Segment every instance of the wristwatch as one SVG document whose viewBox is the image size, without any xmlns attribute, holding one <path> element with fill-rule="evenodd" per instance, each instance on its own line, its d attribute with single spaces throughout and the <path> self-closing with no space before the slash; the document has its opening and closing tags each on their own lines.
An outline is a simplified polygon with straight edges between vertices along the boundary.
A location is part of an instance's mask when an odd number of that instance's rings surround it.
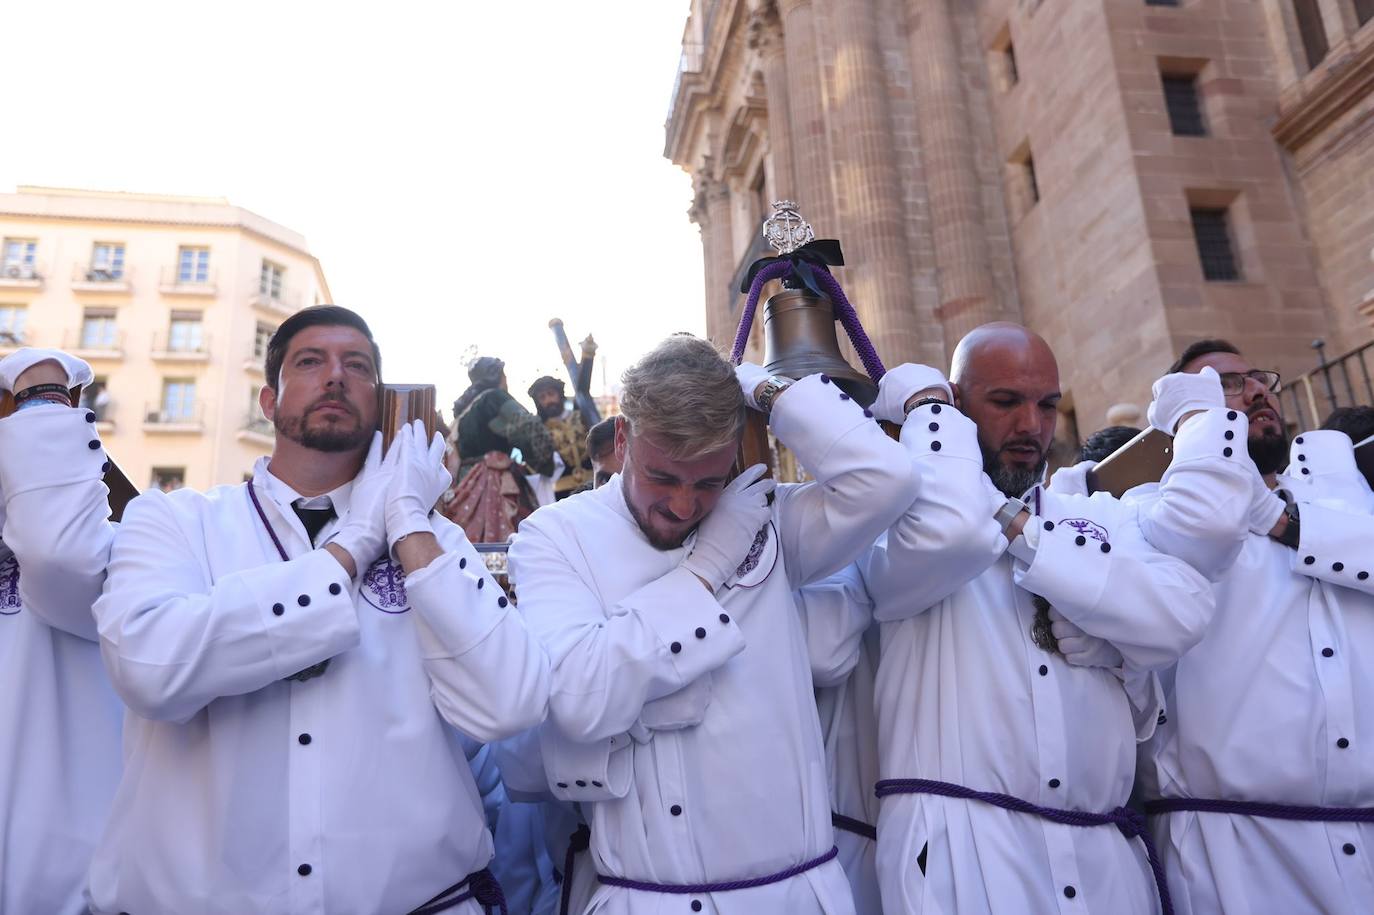
<svg viewBox="0 0 1374 915">
<path fill-rule="evenodd" d="M 1008 536 L 1009 528 L 1022 511 L 1028 508 L 1022 500 L 1009 497 L 1003 505 L 999 508 L 994 517 L 1001 527 L 1004 536 Z"/>
<path fill-rule="evenodd" d="M 1287 522 L 1281 534 L 1273 538 L 1276 542 L 1293 549 L 1298 549 L 1300 537 L 1300 521 L 1298 505 L 1292 502 L 1285 504 L 1284 513 L 1287 517 Z"/>
<path fill-rule="evenodd" d="M 773 403 L 778 395 L 793 383 L 792 379 L 774 375 L 768 378 L 756 392 L 755 399 L 761 411 L 765 413 L 771 413 Z"/>
</svg>

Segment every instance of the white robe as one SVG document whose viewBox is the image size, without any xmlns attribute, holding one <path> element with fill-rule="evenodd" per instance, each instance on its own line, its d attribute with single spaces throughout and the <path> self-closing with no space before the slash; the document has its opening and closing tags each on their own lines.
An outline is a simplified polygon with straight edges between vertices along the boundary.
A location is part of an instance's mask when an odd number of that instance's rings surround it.
<svg viewBox="0 0 1374 915">
<path fill-rule="evenodd" d="M 291 559 L 281 562 L 243 484 L 199 492 L 147 493 L 131 502 L 115 540 L 106 588 L 95 609 L 106 662 L 116 688 L 131 709 L 125 728 L 125 772 L 90 877 L 95 912 L 194 912 L 200 915 L 404 913 L 487 864 L 493 852 L 480 795 L 468 765 L 473 740 L 493 740 L 538 723 L 546 712 L 548 658 L 511 608 L 459 528 L 435 515 L 432 525 L 445 554 L 408 578 L 395 566 L 377 562 L 353 583 L 327 550 L 312 548 L 290 506 L 294 493 L 268 473 L 265 458 L 254 469 L 255 487 L 265 512 Z M 325 673 L 303 682 L 283 679 L 328 658 Z M 332 494 L 341 526 L 347 522 L 349 485 Z M 472 901 L 452 911 L 479 912 Z"/>
<path fill-rule="evenodd" d="M 825 749 L 832 811 L 871 827 L 877 823 L 879 804 L 873 789 L 878 777 L 878 747 L 876 714 L 873 705 L 874 683 L 879 655 L 879 629 L 873 622 L 872 605 L 856 567 L 852 565 L 827 578 L 797 591 L 809 645 L 813 645 L 812 670 Z M 857 915 L 881 915 L 881 903 L 876 873 L 876 842 L 872 839 L 838 827 L 834 833 L 840 861 L 851 886 Z"/>
<path fill-rule="evenodd" d="M 1092 497 L 1056 494 L 1037 486 L 1025 497 L 1033 516 L 1010 548 L 993 517 L 1003 498 L 986 479 L 974 424 L 948 405 L 926 405 L 911 411 L 901 437 L 917 463 L 921 490 L 911 508 L 859 563 L 883 629 L 876 689 L 882 779 L 931 779 L 1014 796 L 1042 806 L 1104 813 L 1125 804 L 1132 788 L 1137 737 L 1150 733 L 1158 713 L 1156 682 L 1147 671 L 1170 662 L 1200 638 L 1213 607 L 1206 580 L 1184 562 L 1151 549 L 1140 533 L 1136 507 L 1101 494 Z M 1140 841 L 1128 841 L 1114 826 L 1071 827 L 975 801 L 928 795 L 893 795 L 881 801 L 877 866 L 885 911 L 906 913 L 1150 913 L 1158 909 L 1155 885 Z M 1074 666 L 1036 646 L 1029 633 L 1036 613 L 1031 594 L 1039 594 L 1088 634 L 1114 644 L 1126 660 L 1124 670 Z M 1200 458 L 1204 472 L 1237 479 L 1213 449 Z M 1195 431 L 1221 422 L 1212 416 Z M 917 861 L 926 852 L 924 874 Z"/>
<path fill-rule="evenodd" d="M 1214 798 L 1308 806 L 1374 807 L 1374 497 L 1355 468 L 1347 436 L 1320 431 L 1295 438 L 1289 472 L 1277 482 L 1299 502 L 1302 535 L 1296 551 L 1263 536 L 1244 533 L 1238 558 L 1217 576 L 1215 617 L 1203 640 L 1183 657 L 1166 681 L 1169 717 L 1141 752 L 1141 779 L 1147 796 Z M 1175 812 L 1152 820 L 1179 915 L 1365 912 L 1374 907 L 1374 825 L 1280 820 L 1215 813 Z M 1164 548 L 1177 548 L 1168 535 L 1188 532 L 1166 528 L 1157 532 Z"/>
<path fill-rule="evenodd" d="M 112 533 L 106 489 L 101 481 L 104 450 L 88 447 L 99 439 L 85 411 L 54 406 L 28 408 L 0 421 L 0 488 L 7 512 L 0 549 L 0 914 L 5 915 L 68 915 L 85 912 L 83 894 L 87 869 L 119 779 L 120 725 L 124 709 L 110 686 L 101 661 L 91 609 L 103 582 Z"/>
<path fill-rule="evenodd" d="M 744 563 L 714 596 L 681 563 L 690 546 L 662 551 L 649 544 L 625 505 L 620 479 L 539 510 L 524 523 L 509 555 L 523 613 L 548 645 L 554 672 L 549 721 L 542 730 L 544 761 L 555 797 L 581 801 L 592 819 L 592 851 L 599 874 L 674 885 L 729 881 L 770 875 L 824 855 L 834 847 L 825 757 L 815 705 L 808 646 L 792 595 L 794 589 L 839 570 L 878 535 L 915 494 L 910 461 L 853 402 L 815 375 L 794 384 L 775 404 L 772 430 L 814 474 L 816 483 L 778 487 L 770 521 Z M 833 860 L 793 878 L 767 886 L 689 897 L 601 886 L 587 911 L 610 913 L 699 911 L 734 913 L 851 913 L 850 891 L 840 864 Z"/>
</svg>

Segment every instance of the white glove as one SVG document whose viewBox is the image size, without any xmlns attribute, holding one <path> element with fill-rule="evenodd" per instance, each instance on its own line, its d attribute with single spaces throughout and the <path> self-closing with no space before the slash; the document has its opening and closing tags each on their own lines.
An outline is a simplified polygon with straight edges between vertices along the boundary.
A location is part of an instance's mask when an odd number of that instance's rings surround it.
<svg viewBox="0 0 1374 915">
<path fill-rule="evenodd" d="M 1090 495 L 1087 478 L 1090 471 L 1096 466 L 1097 462 L 1091 461 L 1082 461 L 1073 465 L 1059 468 L 1051 477 L 1048 486 L 1051 492 L 1057 495 Z"/>
<path fill-rule="evenodd" d="M 24 347 L 0 360 L 0 389 L 13 392 L 16 381 L 27 369 L 43 361 L 52 360 L 57 362 L 67 373 L 67 384 L 69 388 L 88 385 L 93 379 L 93 372 L 89 364 L 81 359 L 59 350 Z"/>
<path fill-rule="evenodd" d="M 759 531 L 770 518 L 771 510 L 767 498 L 777 484 L 774 479 L 760 479 L 766 469 L 764 464 L 756 464 L 744 471 L 726 487 L 716 505 L 697 528 L 695 545 L 681 565 L 708 583 L 714 590 L 719 589 L 747 556 Z"/>
<path fill-rule="evenodd" d="M 1089 635 L 1064 617 L 1051 605 L 1048 613 L 1051 623 L 1051 632 L 1057 642 L 1061 653 L 1070 665 L 1084 667 L 1100 667 L 1114 669 L 1122 667 L 1124 660 L 1119 651 L 1107 641 Z"/>
<path fill-rule="evenodd" d="M 1171 436 L 1176 434 L 1179 421 L 1191 411 L 1225 407 L 1225 401 L 1220 382 L 1220 377 L 1212 367 L 1206 366 L 1198 373 L 1179 372 L 1166 375 L 1155 381 L 1152 387 L 1153 399 L 1147 410 L 1148 421 L 1151 426 Z"/>
<path fill-rule="evenodd" d="M 1285 500 L 1269 488 L 1257 471 L 1252 476 L 1252 499 L 1248 516 L 1248 527 L 1251 532 L 1266 537 L 1278 521 L 1286 506 Z"/>
<path fill-rule="evenodd" d="M 760 385 L 772 377 L 772 373 L 755 364 L 747 362 L 743 362 L 734 369 L 746 402 L 751 409 L 757 410 L 761 409 L 755 398 L 755 393 Z"/>
<path fill-rule="evenodd" d="M 342 548 L 352 557 L 358 574 L 362 574 L 384 552 L 386 545 L 384 502 L 391 472 L 391 460 L 383 461 L 381 454 L 381 435 L 379 431 L 374 436 L 362 468 L 354 480 L 350 494 L 347 516 L 330 541 Z"/>
<path fill-rule="evenodd" d="M 901 425 L 906 417 L 905 404 L 913 395 L 930 388 L 939 388 L 947 400 L 952 401 L 952 391 L 943 373 L 936 369 L 922 364 L 904 363 L 888 370 L 880 380 L 877 398 L 871 408 L 876 418 Z"/>
<path fill-rule="evenodd" d="M 394 550 L 396 542 L 412 533 L 433 531 L 429 517 L 439 498 L 454 481 L 443 463 L 444 441 L 437 431 L 427 444 L 423 420 L 415 420 L 400 429 L 393 443 L 388 463 L 394 453 L 396 461 L 386 498 L 385 523 L 388 545 Z"/>
</svg>

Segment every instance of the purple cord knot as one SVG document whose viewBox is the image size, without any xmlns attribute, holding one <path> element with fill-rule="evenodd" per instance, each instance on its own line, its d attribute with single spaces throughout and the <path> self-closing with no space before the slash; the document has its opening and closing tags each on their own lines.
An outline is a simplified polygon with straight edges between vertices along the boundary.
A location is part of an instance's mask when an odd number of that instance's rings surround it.
<svg viewBox="0 0 1374 915">
<path fill-rule="evenodd" d="M 1114 809 L 1109 815 L 1123 836 L 1128 839 L 1139 837 L 1144 835 L 1147 829 L 1147 819 L 1142 813 L 1126 806 L 1122 806 Z"/>
</svg>

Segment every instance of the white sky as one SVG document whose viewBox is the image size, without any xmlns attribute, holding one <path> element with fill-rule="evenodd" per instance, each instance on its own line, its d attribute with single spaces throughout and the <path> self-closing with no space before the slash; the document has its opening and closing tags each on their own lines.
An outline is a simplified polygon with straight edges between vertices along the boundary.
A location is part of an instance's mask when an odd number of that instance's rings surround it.
<svg viewBox="0 0 1374 915">
<path fill-rule="evenodd" d="M 692 191 L 687 175 L 662 157 L 663 129 L 689 0 L 464 0 L 374 3 L 241 0 L 107 3 L 0 1 L 0 74 L 7 89 L 0 154 L 0 190 L 27 184 L 218 196 L 303 233 L 322 263 L 336 302 L 362 312 L 381 341 L 389 381 L 435 383 L 446 407 L 467 383 L 459 357 L 468 344 L 505 359 L 513 393 L 522 398 L 529 381 L 544 372 L 565 378 L 547 321 L 561 316 L 573 347 L 590 331 L 600 344 L 593 393 L 660 338 L 675 330 L 704 331 L 699 231 L 685 217 Z"/>
</svg>

